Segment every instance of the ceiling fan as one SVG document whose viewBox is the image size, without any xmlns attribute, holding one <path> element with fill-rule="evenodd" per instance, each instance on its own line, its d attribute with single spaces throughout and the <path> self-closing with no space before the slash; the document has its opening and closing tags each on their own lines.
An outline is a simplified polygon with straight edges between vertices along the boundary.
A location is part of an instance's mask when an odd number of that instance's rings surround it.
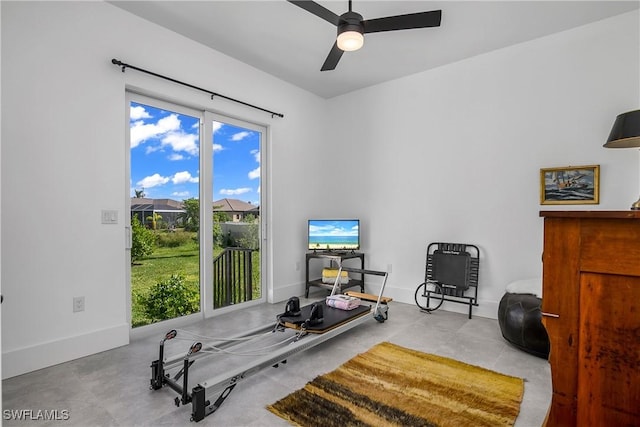
<svg viewBox="0 0 640 427">
<path fill-rule="evenodd" d="M 349 0 L 349 11 L 339 16 L 314 1 L 306 0 L 295 1 L 287 0 L 291 3 L 337 26 L 337 38 L 320 71 L 334 70 L 338 63 L 344 51 L 353 51 L 362 47 L 365 33 L 370 33 L 441 26 L 441 10 L 423 12 L 392 16 L 369 20 L 364 20 L 361 14 L 352 11 L 352 1 Z"/>
</svg>

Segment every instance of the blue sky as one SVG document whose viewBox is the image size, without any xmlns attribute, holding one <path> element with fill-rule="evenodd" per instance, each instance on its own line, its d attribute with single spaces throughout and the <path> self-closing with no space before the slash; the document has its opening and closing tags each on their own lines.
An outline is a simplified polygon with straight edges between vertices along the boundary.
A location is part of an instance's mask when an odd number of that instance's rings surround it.
<svg viewBox="0 0 640 427">
<path fill-rule="evenodd" d="M 131 196 L 135 197 L 135 190 L 143 190 L 147 198 L 166 198 L 181 200 L 193 197 L 199 198 L 199 150 L 200 142 L 198 118 L 137 103 L 131 102 L 130 109 L 131 154 L 131 175 L 130 188 Z M 228 124 L 213 122 L 213 153 L 214 167 L 213 200 L 224 198 L 237 199 L 259 205 L 260 165 L 260 133 Z"/>
</svg>

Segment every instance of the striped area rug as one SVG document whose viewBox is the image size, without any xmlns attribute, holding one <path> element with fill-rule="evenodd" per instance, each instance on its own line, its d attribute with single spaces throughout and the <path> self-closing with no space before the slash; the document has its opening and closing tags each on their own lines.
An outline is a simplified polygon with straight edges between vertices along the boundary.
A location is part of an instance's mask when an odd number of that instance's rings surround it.
<svg viewBox="0 0 640 427">
<path fill-rule="evenodd" d="M 384 342 L 348 361 L 333 372 L 317 377 L 302 388 L 266 408 L 294 425 L 335 427 L 358 426 L 512 426 L 519 412 L 524 389 L 523 380 L 447 358 L 424 353 Z"/>
</svg>

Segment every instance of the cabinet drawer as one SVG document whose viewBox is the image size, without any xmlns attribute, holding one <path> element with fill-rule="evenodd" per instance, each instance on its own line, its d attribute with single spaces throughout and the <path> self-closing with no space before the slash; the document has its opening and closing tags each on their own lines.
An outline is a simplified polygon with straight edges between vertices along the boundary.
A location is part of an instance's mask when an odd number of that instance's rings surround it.
<svg viewBox="0 0 640 427">
<path fill-rule="evenodd" d="M 581 240 L 581 260 L 580 271 L 635 276 L 640 276 L 640 221 L 632 221 L 623 219 L 606 221 L 595 219 L 586 219 L 582 221 Z"/>
</svg>

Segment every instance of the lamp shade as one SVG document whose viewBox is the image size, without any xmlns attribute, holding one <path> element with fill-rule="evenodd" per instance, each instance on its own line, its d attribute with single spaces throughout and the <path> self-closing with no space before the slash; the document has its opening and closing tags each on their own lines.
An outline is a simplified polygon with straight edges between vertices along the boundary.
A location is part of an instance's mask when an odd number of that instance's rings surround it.
<svg viewBox="0 0 640 427">
<path fill-rule="evenodd" d="M 603 146 L 607 148 L 627 148 L 640 147 L 640 110 L 636 110 L 621 114 L 617 116 L 607 141 Z"/>
</svg>

